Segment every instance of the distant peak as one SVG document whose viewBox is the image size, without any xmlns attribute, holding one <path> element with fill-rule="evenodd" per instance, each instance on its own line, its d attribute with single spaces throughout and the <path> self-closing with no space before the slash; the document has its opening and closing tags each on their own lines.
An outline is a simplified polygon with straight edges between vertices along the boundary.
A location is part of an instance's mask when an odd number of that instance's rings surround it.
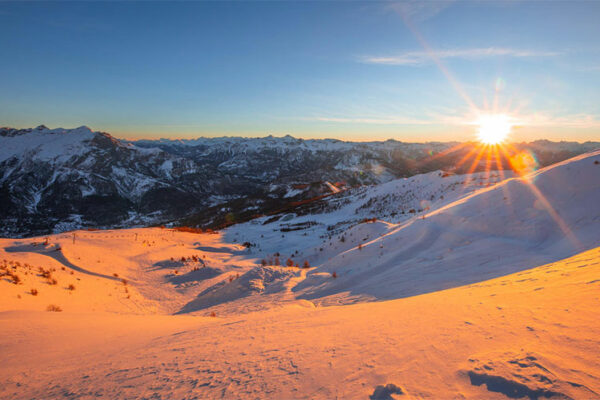
<svg viewBox="0 0 600 400">
<path fill-rule="evenodd" d="M 34 129 L 40 131 L 44 130 L 48 130 L 49 128 L 43 124 L 42 124 L 38 126 Z"/>
<path fill-rule="evenodd" d="M 74 131 L 80 131 L 89 132 L 93 131 L 87 126 L 84 125 L 80 126 L 74 129 Z"/>
</svg>

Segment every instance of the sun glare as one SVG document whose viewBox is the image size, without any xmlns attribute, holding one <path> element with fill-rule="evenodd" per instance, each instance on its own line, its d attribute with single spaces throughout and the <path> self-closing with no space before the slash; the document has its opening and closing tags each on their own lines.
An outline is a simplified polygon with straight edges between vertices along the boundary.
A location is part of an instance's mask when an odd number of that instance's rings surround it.
<svg viewBox="0 0 600 400">
<path fill-rule="evenodd" d="M 479 127 L 478 137 L 481 142 L 488 145 L 493 145 L 498 144 L 504 141 L 510 132 L 512 125 L 510 118 L 506 115 L 502 114 L 489 114 L 480 116 L 476 123 Z"/>
</svg>

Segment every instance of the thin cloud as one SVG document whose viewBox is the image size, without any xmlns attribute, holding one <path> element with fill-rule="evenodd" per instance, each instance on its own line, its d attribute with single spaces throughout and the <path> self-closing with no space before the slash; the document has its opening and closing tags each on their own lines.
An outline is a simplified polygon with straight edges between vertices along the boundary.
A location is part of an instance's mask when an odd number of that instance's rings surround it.
<svg viewBox="0 0 600 400">
<path fill-rule="evenodd" d="M 441 59 L 459 58 L 464 59 L 477 59 L 489 57 L 496 57 L 500 56 L 518 58 L 545 57 L 559 56 L 561 52 L 541 51 L 491 47 L 486 48 L 455 49 L 439 50 L 434 50 L 432 54 L 425 51 L 413 51 L 391 56 L 366 56 L 360 58 L 361 62 L 370 64 L 393 65 L 418 66 L 432 62 L 432 56 Z"/>
</svg>

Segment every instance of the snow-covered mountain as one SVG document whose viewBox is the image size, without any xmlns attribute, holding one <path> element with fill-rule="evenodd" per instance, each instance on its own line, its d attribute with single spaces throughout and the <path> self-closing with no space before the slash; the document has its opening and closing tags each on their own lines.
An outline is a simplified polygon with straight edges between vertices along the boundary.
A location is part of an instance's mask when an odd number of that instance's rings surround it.
<svg viewBox="0 0 600 400">
<path fill-rule="evenodd" d="M 107 227 L 144 226 L 169 222 L 208 227 L 216 227 L 249 220 L 257 215 L 269 214 L 352 187 L 385 183 L 395 179 L 438 170 L 453 170 L 459 174 L 470 167 L 467 162 L 457 169 L 458 161 L 472 150 L 473 145 L 453 143 L 405 143 L 394 141 L 359 143 L 334 140 L 302 140 L 288 136 L 281 138 L 203 138 L 192 140 L 149 140 L 131 141 L 119 140 L 104 132 L 94 132 L 86 127 L 71 129 L 50 129 L 42 125 L 32 129 L 0 128 L 0 217 L 4 223 L 0 233 L 5 236 L 17 236 L 57 232 L 84 227 Z M 600 147 L 598 143 L 567 143 L 536 142 L 515 147 L 533 149 L 541 166 Z M 483 170 L 485 165 L 475 165 L 475 171 Z"/>
<path fill-rule="evenodd" d="M 69 229 L 83 226 L 114 225 L 130 220 L 138 221 L 155 213 L 177 216 L 179 211 L 192 209 L 199 200 L 202 192 L 211 188 L 205 187 L 206 177 L 194 162 L 156 149 L 140 148 L 118 140 L 105 133 L 92 131 L 86 127 L 71 129 L 49 129 L 43 126 L 33 129 L 17 130 L 4 128 L 0 130 L 0 216 L 5 223 L 5 234 L 18 235 Z"/>
</svg>

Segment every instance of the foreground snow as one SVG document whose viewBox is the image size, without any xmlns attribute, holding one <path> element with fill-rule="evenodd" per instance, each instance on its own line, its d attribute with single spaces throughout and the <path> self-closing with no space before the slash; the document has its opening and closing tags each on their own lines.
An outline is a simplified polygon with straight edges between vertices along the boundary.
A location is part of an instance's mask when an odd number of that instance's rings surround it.
<svg viewBox="0 0 600 400">
<path fill-rule="evenodd" d="M 404 392 L 396 398 L 483 398 L 528 397 L 594 398 L 600 396 L 600 312 L 598 306 L 598 291 L 600 287 L 600 247 L 566 260 L 478 284 L 393 301 L 318 308 L 294 305 L 262 312 L 220 318 L 176 316 L 128 316 L 100 313 L 50 313 L 35 311 L 8 311 L 0 314 L 0 397 L 8 399 L 35 398 L 181 398 L 367 398 L 380 385 L 394 384 Z"/>
</svg>

